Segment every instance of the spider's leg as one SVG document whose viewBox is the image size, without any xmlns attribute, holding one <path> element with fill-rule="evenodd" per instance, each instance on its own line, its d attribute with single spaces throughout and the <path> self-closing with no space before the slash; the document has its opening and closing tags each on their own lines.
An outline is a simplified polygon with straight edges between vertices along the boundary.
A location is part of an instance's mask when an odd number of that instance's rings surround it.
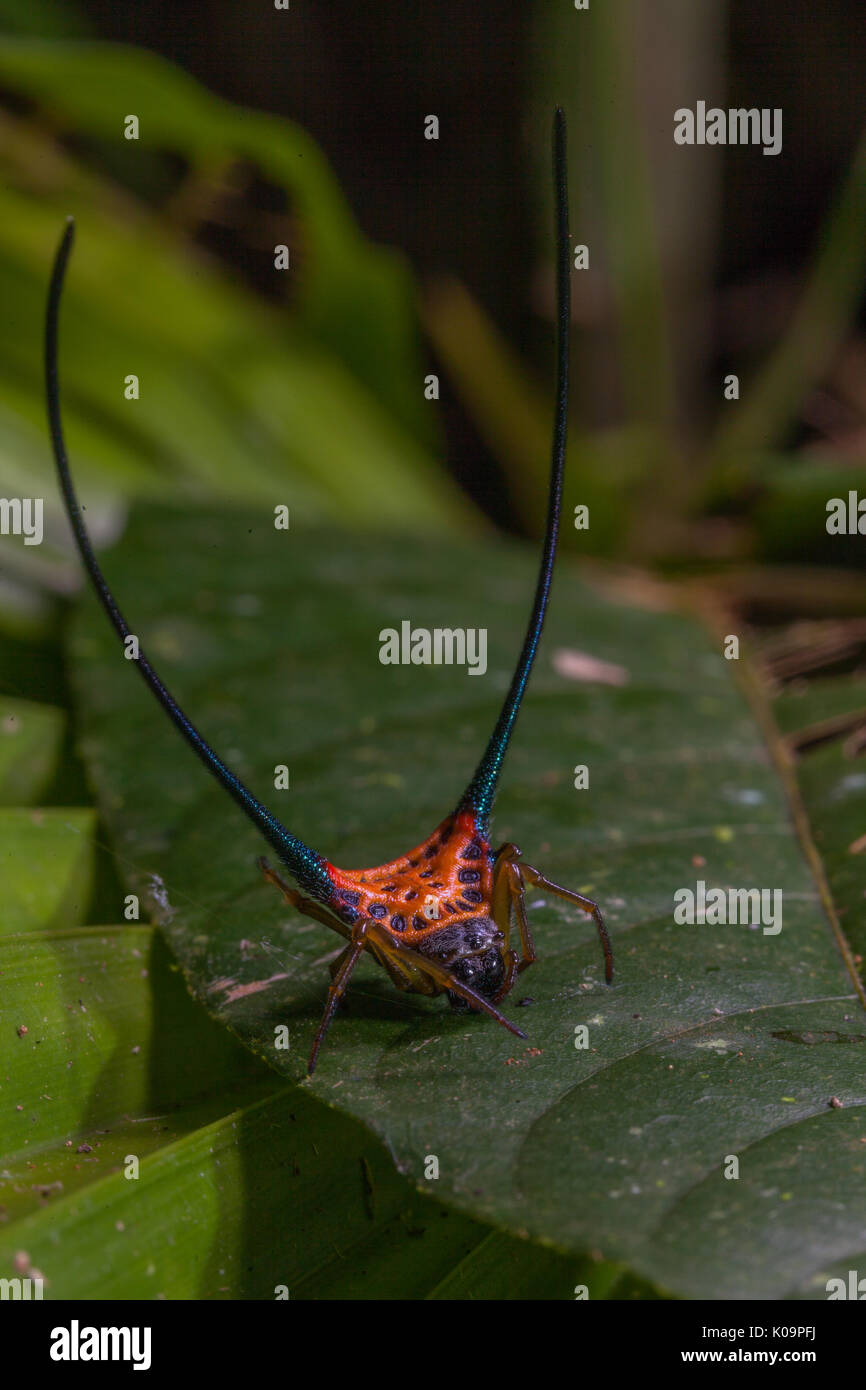
<svg viewBox="0 0 866 1390">
<path fill-rule="evenodd" d="M 506 972 L 502 984 L 496 994 L 491 996 L 492 1002 L 499 1003 L 512 989 L 517 975 L 524 965 L 516 952 L 509 948 L 511 933 L 511 918 L 512 904 L 509 879 L 506 873 L 502 872 L 503 865 L 500 859 L 494 867 L 492 899 L 490 915 L 503 934 L 505 941 L 503 953 L 506 961 Z M 521 932 L 521 951 L 525 950 Z"/>
<path fill-rule="evenodd" d="M 266 881 L 275 885 L 288 903 L 301 913 L 315 919 L 324 925 L 336 931 L 346 939 L 350 939 L 350 930 L 320 902 L 305 897 L 283 880 L 276 870 L 272 868 L 264 857 L 259 857 L 257 863 Z"/>
<path fill-rule="evenodd" d="M 497 860 L 494 883 L 494 917 L 498 925 L 503 926 L 497 911 L 503 912 L 501 904 L 504 897 L 505 903 L 504 910 L 509 919 L 512 908 L 516 917 L 520 939 L 521 951 L 519 969 L 520 973 L 538 959 L 525 907 L 525 885 L 521 868 L 507 850 Z"/>
<path fill-rule="evenodd" d="M 366 946 L 366 923 L 362 921 L 352 931 L 349 944 L 344 950 L 336 963 L 324 1011 L 313 1044 L 308 1062 L 307 1074 L 312 1075 L 316 1065 L 319 1050 L 333 1018 L 337 1007 L 344 995 L 350 978 Z"/>
<path fill-rule="evenodd" d="M 505 976 L 502 984 L 498 990 L 491 998 L 493 1003 L 498 1004 L 512 989 L 519 971 L 524 967 L 516 951 L 510 949 L 506 954 L 507 963 Z"/>
<path fill-rule="evenodd" d="M 506 951 L 510 944 L 511 935 L 512 899 L 508 874 L 505 870 L 507 861 L 500 855 L 494 865 L 490 915 L 504 936 Z"/>
<path fill-rule="evenodd" d="M 594 919 L 605 958 L 605 977 L 607 984 L 611 983 L 613 972 L 613 958 L 610 938 L 599 907 L 593 900 L 555 883 L 529 864 L 522 863 L 521 872 L 530 883 L 563 899 L 576 905 Z"/>
<path fill-rule="evenodd" d="M 341 967 L 346 955 L 351 949 L 351 944 L 341 950 L 331 962 L 328 967 L 330 977 L 333 982 L 337 974 Z M 345 1004 L 345 1000 L 342 1002 Z"/>
<path fill-rule="evenodd" d="M 377 923 L 372 921 L 367 924 L 369 939 L 387 951 L 393 952 L 397 960 L 414 967 L 441 989 L 452 991 L 462 997 L 476 1009 L 485 1012 L 516 1036 L 525 1039 L 526 1034 L 502 1015 L 489 1001 L 469 986 L 458 980 L 448 969 L 411 948 L 390 937 Z"/>
<path fill-rule="evenodd" d="M 336 979 L 337 975 L 342 967 L 347 955 L 351 950 L 351 943 L 341 950 L 328 967 L 330 977 L 332 982 Z M 339 1007 L 345 1011 L 348 1007 L 348 1001 L 344 993 L 339 1002 Z"/>
<path fill-rule="evenodd" d="M 396 987 L 405 992 L 413 992 L 431 996 L 437 992 L 435 984 L 425 975 L 414 968 L 394 959 L 393 953 L 386 954 L 371 947 L 372 952 L 378 962 L 385 970 Z"/>
</svg>

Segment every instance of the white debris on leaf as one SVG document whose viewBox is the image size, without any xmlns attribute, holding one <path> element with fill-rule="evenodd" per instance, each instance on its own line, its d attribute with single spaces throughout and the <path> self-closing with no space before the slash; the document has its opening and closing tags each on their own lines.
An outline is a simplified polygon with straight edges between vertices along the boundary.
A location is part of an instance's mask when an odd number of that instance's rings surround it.
<svg viewBox="0 0 866 1390">
<path fill-rule="evenodd" d="M 149 896 L 154 906 L 156 918 L 162 926 L 170 924 L 176 912 L 169 902 L 167 890 L 163 880 L 159 875 L 154 873 L 149 876 Z"/>
<path fill-rule="evenodd" d="M 588 653 L 576 649 L 558 648 L 553 653 L 552 662 L 555 672 L 567 679 L 588 683 L 598 683 L 616 686 L 625 685 L 629 680 L 629 673 L 626 668 L 597 658 Z"/>
</svg>

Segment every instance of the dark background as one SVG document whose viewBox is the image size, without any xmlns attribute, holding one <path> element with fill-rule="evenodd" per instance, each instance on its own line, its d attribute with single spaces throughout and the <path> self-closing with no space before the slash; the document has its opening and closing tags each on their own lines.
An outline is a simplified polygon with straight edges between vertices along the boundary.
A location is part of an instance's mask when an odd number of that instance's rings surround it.
<svg viewBox="0 0 866 1390">
<path fill-rule="evenodd" d="M 168 57 L 227 99 L 292 117 L 311 132 L 329 158 L 364 230 L 376 240 L 399 243 L 422 272 L 448 267 L 466 279 L 505 326 L 517 323 L 524 306 L 516 302 L 514 269 L 530 236 L 523 165 L 523 119 L 530 86 L 529 61 L 534 52 L 536 4 L 446 0 L 429 6 L 386 0 L 369 7 L 338 0 L 322 4 L 293 0 L 291 14 L 276 16 L 269 5 L 212 0 L 205 9 L 168 0 L 143 0 L 121 8 L 109 0 L 88 0 L 82 6 L 98 36 L 148 47 Z M 866 25 L 862 11 L 847 0 L 731 0 L 727 35 L 730 104 L 782 105 L 785 113 L 785 157 L 747 163 L 720 151 L 726 163 L 725 238 L 720 250 L 720 280 L 778 263 L 795 265 L 811 250 L 822 211 L 849 162 L 865 113 Z M 423 143 L 419 158 L 418 119 L 431 109 L 468 138 Z M 659 13 L 658 43 L 664 48 L 664 5 L 645 1 L 647 16 Z"/>
<path fill-rule="evenodd" d="M 543 373 L 549 369 L 549 334 L 540 332 L 529 267 L 539 244 L 539 217 L 528 143 L 535 130 L 526 114 L 539 99 L 537 78 L 550 61 L 541 8 L 531 3 L 449 0 L 427 5 L 293 0 L 289 14 L 261 4 L 214 0 L 205 8 L 162 0 L 141 0 L 131 7 L 89 0 L 81 6 L 94 35 L 159 51 L 230 100 L 292 117 L 322 145 L 361 226 L 373 239 L 403 249 L 423 281 L 445 270 L 463 280 L 505 336 Z M 824 215 L 850 163 L 864 116 L 863 75 L 866 70 L 866 25 L 861 12 L 844 0 L 731 0 L 729 7 L 706 6 L 719 14 L 718 87 L 704 69 L 684 83 L 691 103 L 703 96 L 730 105 L 781 106 L 784 110 L 784 153 L 774 158 L 736 149 L 713 149 L 711 158 L 723 166 L 713 250 L 712 301 L 697 307 L 705 365 L 723 365 L 732 353 L 766 350 L 783 331 Z M 441 404 L 451 470 L 499 523 L 521 529 L 498 492 L 498 468 L 467 418 L 445 391 Z M 665 69 L 676 37 L 670 4 L 648 2 L 638 8 L 646 101 L 668 110 Z M 686 419 L 700 430 L 706 389 L 697 372 L 688 380 L 694 356 L 694 332 L 683 331 L 679 348 Z M 260 275 L 246 248 L 214 230 L 211 242 L 264 290 L 274 277 Z M 601 377 L 578 405 L 585 415 L 596 410 L 604 422 L 617 416 L 617 391 Z M 423 117 L 432 110 L 441 118 L 442 138 L 437 142 L 418 139 Z M 814 411 L 806 401 L 795 444 L 812 431 Z M 572 124 L 571 141 L 593 144 L 593 131 Z M 666 246 L 669 271 L 682 251 L 674 236 Z M 696 182 L 694 212 L 699 216 L 703 194 Z M 654 195 L 663 207 L 664 179 L 660 177 Z M 565 92 L 561 99 L 574 105 L 580 94 Z"/>
</svg>

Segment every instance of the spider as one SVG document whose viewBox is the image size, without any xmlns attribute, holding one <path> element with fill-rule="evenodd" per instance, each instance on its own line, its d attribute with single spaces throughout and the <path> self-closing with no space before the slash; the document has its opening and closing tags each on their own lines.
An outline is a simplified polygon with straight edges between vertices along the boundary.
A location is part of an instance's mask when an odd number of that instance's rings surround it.
<svg viewBox="0 0 866 1390">
<path fill-rule="evenodd" d="M 612 980 L 613 962 L 609 937 L 598 904 L 559 885 L 522 860 L 518 846 L 507 842 L 494 851 L 490 838 L 490 816 L 501 769 L 536 654 L 548 602 L 559 529 L 567 421 L 570 313 L 569 256 L 564 114 L 558 107 L 552 124 L 557 258 L 557 386 L 546 529 L 534 600 L 525 637 L 505 700 L 482 758 L 458 804 L 425 841 L 399 859 L 370 869 L 340 870 L 284 827 L 218 756 L 176 702 L 139 646 L 136 668 L 182 736 L 276 852 L 295 885 L 286 882 L 262 857 L 258 862 L 264 876 L 296 910 L 337 931 L 347 944 L 332 965 L 327 1000 L 308 1061 L 308 1076 L 313 1073 L 322 1043 L 363 952 L 368 951 L 401 990 L 430 995 L 446 993 L 453 1008 L 484 1012 L 516 1036 L 527 1036 L 496 1007 L 512 988 L 518 975 L 537 959 L 526 911 L 525 894 L 528 884 L 564 899 L 593 917 L 603 949 L 607 983 Z M 74 237 L 74 222 L 70 217 L 57 250 L 48 295 L 45 348 L 47 399 L 50 433 L 60 485 L 80 555 L 95 590 L 122 642 L 132 635 L 95 557 L 73 485 L 62 431 L 58 369 L 58 317 L 63 284 Z M 519 950 L 512 945 L 515 929 Z"/>
</svg>

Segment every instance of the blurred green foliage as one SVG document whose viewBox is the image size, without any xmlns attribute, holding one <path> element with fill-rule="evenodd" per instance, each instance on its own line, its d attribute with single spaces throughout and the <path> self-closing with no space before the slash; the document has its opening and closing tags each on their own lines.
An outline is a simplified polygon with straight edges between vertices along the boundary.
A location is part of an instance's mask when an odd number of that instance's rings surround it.
<svg viewBox="0 0 866 1390">
<path fill-rule="evenodd" d="M 448 530 L 472 525 L 472 509 L 429 452 L 437 437 L 432 405 L 425 401 L 411 277 L 401 258 L 362 237 L 320 151 L 305 133 L 287 121 L 236 108 L 212 96 L 177 68 L 147 52 L 94 43 L 43 43 L 5 39 L 0 44 L 0 80 L 27 108 L 0 116 L 0 294 L 5 320 L 0 342 L 0 489 L 8 495 L 45 495 L 49 550 L 61 532 L 44 422 L 42 339 L 45 294 L 53 252 L 67 215 L 73 212 L 79 229 L 61 321 L 61 378 L 70 452 L 97 531 L 101 501 L 138 493 L 286 503 L 299 521 L 329 517 L 346 522 Z M 239 160 L 285 192 L 290 209 L 280 225 L 291 246 L 292 304 L 281 311 L 234 283 L 189 237 Z M 151 157 L 182 162 L 183 174 L 172 198 L 157 211 L 133 193 L 138 166 Z M 19 547 L 9 563 L 35 570 L 35 557 Z M 124 117 L 139 117 L 139 140 L 124 140 Z M 139 377 L 139 400 L 124 398 L 126 375 Z M 105 176 L 105 162 L 123 169 L 129 188 Z"/>
</svg>

